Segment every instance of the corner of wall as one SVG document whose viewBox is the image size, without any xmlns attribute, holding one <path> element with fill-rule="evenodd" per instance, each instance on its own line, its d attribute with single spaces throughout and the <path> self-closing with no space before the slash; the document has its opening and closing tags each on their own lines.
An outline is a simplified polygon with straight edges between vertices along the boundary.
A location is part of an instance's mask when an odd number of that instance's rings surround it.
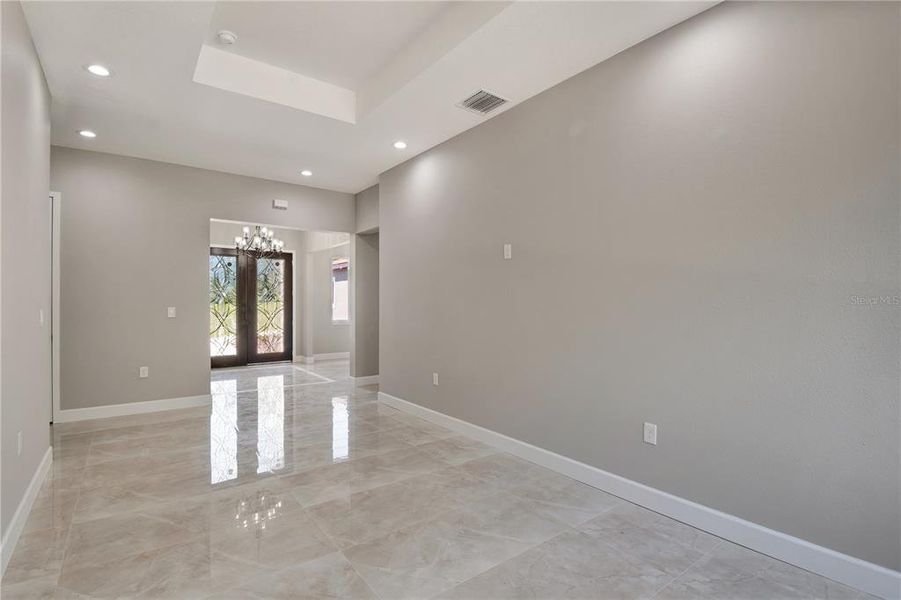
<svg viewBox="0 0 901 600">
<path fill-rule="evenodd" d="M 3 68 L 0 155 L 0 201 L 2 240 L 0 271 L 0 325 L 2 344 L 0 348 L 0 415 L 2 443 L 2 480 L 0 484 L 2 547 L 4 564 L 11 554 L 52 456 L 49 437 L 51 402 L 51 374 L 49 321 L 38 318 L 38 310 L 44 315 L 51 315 L 50 208 L 50 93 L 20 2 L 3 2 L 0 11 Z M 22 223 L 46 224 L 36 229 L 19 227 Z M 20 247 L 33 248 L 29 253 L 13 252 Z M 14 120 L 16 127 L 6 126 Z"/>
</svg>

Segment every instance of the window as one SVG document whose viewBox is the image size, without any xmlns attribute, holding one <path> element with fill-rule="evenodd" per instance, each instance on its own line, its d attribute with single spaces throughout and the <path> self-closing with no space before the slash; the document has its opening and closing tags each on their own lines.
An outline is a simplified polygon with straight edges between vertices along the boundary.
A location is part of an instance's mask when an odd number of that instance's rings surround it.
<svg viewBox="0 0 901 600">
<path fill-rule="evenodd" d="M 349 258 L 334 258 L 331 263 L 332 279 L 332 322 L 347 322 L 349 319 L 349 285 L 348 276 Z"/>
</svg>

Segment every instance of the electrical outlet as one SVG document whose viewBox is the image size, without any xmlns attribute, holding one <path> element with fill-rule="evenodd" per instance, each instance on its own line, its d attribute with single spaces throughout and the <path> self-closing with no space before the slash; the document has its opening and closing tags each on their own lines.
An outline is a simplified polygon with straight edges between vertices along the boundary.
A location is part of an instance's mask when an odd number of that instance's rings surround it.
<svg viewBox="0 0 901 600">
<path fill-rule="evenodd" d="M 149 377 L 149 367 L 145 366 L 141 366 L 139 369 L 139 377 L 141 378 L 145 378 Z"/>
<path fill-rule="evenodd" d="M 168 307 L 167 310 L 167 317 L 170 318 L 175 318 L 176 316 L 176 308 L 174 307 Z"/>
<path fill-rule="evenodd" d="M 656 445 L 657 443 L 657 425 L 652 423 L 645 422 L 643 430 L 643 438 L 644 442 L 649 444 Z"/>
<path fill-rule="evenodd" d="M 439 373 L 435 372 L 433 374 L 433 384 L 434 386 L 438 386 L 439 385 L 438 374 Z"/>
<path fill-rule="evenodd" d="M 512 244 L 506 243 L 508 244 L 504 244 L 504 260 L 508 260 L 512 259 Z"/>
<path fill-rule="evenodd" d="M 18 430 L 17 435 L 17 456 L 21 456 L 23 448 L 23 432 Z"/>
</svg>

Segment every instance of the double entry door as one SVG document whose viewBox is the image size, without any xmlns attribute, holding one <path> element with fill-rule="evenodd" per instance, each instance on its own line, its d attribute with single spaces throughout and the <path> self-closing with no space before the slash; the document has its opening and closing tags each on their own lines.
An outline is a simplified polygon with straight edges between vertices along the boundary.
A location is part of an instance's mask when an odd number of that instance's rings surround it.
<svg viewBox="0 0 901 600">
<path fill-rule="evenodd" d="M 210 351 L 212 368 L 227 367 L 273 361 L 292 360 L 293 307 L 292 288 L 292 262 L 290 253 L 273 254 L 263 258 L 256 258 L 233 249 L 211 248 L 209 258 L 210 294 Z"/>
</svg>

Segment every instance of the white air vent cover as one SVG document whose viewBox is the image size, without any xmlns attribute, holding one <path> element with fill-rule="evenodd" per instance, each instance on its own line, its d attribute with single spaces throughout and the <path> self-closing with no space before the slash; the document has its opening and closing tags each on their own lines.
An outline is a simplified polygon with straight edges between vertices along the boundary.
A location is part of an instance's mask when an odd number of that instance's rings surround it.
<svg viewBox="0 0 901 600">
<path fill-rule="evenodd" d="M 457 106 L 478 114 L 486 114 L 506 103 L 507 100 L 489 92 L 484 90 L 480 90 L 460 102 Z"/>
</svg>

